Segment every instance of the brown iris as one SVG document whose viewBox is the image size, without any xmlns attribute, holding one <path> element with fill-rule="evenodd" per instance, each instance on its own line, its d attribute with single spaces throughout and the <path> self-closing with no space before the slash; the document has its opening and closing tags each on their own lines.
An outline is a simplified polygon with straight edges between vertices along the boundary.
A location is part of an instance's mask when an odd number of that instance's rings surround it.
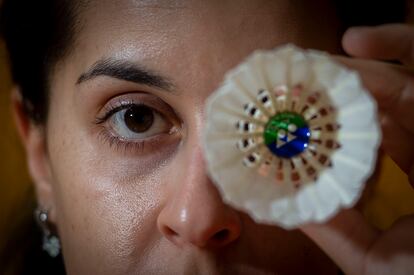
<svg viewBox="0 0 414 275">
<path fill-rule="evenodd" d="M 136 133 L 142 133 L 146 131 L 153 125 L 154 121 L 154 114 L 152 109 L 146 106 L 131 106 L 131 107 L 127 109 L 124 115 L 124 118 L 126 126 L 132 131 Z"/>
</svg>

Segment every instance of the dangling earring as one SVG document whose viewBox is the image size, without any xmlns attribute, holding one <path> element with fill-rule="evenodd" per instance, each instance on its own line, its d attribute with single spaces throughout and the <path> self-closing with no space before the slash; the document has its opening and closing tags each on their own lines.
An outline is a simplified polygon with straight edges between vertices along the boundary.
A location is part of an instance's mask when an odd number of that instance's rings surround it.
<svg viewBox="0 0 414 275">
<path fill-rule="evenodd" d="M 35 218 L 43 233 L 43 238 L 42 247 L 50 256 L 54 258 L 58 256 L 60 253 L 61 247 L 59 238 L 54 234 L 52 232 L 50 228 L 51 226 L 48 220 L 48 211 L 46 210 L 37 209 L 36 211 L 35 209 Z"/>
</svg>

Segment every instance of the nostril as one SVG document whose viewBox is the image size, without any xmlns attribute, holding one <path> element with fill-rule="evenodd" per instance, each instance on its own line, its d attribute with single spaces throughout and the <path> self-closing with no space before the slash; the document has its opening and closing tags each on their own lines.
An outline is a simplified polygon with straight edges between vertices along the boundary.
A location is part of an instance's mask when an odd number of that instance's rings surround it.
<svg viewBox="0 0 414 275">
<path fill-rule="evenodd" d="M 185 244 L 185 240 L 183 240 L 183 236 L 178 232 L 180 231 L 175 231 L 175 230 L 168 226 L 163 226 L 162 229 L 164 235 L 169 241 L 178 246 L 181 246 L 184 242 Z"/>
<path fill-rule="evenodd" d="M 214 242 L 215 241 L 220 243 L 225 241 L 229 238 L 230 232 L 228 229 L 225 229 L 221 230 L 213 235 Z"/>
<path fill-rule="evenodd" d="M 164 226 L 163 229 L 165 237 L 166 235 L 170 240 L 175 241 L 178 237 L 178 233 L 169 227 L 168 226 Z"/>
</svg>

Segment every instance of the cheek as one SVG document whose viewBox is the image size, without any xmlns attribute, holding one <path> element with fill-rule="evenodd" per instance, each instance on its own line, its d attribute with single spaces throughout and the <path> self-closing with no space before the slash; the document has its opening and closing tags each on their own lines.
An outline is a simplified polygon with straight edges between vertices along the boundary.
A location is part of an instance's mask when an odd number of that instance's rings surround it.
<svg viewBox="0 0 414 275">
<path fill-rule="evenodd" d="M 90 137 L 81 135 L 73 124 L 72 131 L 62 128 L 51 133 L 63 133 L 59 136 L 52 136 L 49 140 L 49 147 L 50 159 L 54 181 L 54 192 L 56 203 L 57 222 L 60 236 L 62 240 L 66 265 L 75 266 L 81 270 L 86 270 L 92 267 L 102 266 L 103 271 L 114 270 L 126 272 L 127 266 L 142 265 L 136 261 L 143 261 L 147 258 L 146 251 L 157 243 L 161 237 L 156 228 L 157 217 L 163 202 L 165 188 L 170 161 L 165 158 L 161 161 L 142 160 L 138 157 L 125 158 L 115 153 L 107 146 L 97 145 L 98 141 Z"/>
</svg>

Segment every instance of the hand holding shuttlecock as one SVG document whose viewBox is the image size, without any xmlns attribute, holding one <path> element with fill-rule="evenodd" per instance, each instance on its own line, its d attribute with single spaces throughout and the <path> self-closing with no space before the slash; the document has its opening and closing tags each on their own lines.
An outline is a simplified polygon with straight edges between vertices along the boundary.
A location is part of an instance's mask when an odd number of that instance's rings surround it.
<svg viewBox="0 0 414 275">
<path fill-rule="evenodd" d="M 324 222 L 335 214 L 340 208 L 351 207 L 360 196 L 366 180 L 372 173 L 380 140 L 380 133 L 376 112 L 376 104 L 361 84 L 358 74 L 336 63 L 326 53 L 310 50 L 302 50 L 290 44 L 271 51 L 256 51 L 247 60 L 227 74 L 221 87 L 207 99 L 206 116 L 207 121 L 204 136 L 204 149 L 209 174 L 219 190 L 225 202 L 248 213 L 257 222 L 278 225 L 287 229 L 295 228 L 307 222 Z"/>
</svg>

